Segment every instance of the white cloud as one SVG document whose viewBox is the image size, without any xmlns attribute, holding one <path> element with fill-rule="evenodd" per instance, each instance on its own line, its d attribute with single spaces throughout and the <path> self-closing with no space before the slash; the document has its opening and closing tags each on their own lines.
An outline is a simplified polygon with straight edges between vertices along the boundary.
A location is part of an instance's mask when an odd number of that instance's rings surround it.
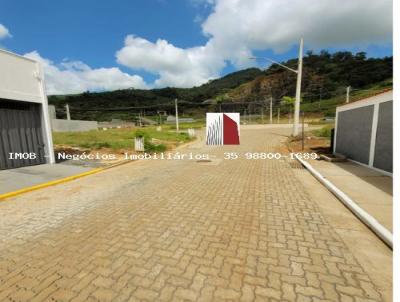
<svg viewBox="0 0 400 302">
<path fill-rule="evenodd" d="M 154 83 L 156 87 L 168 86 L 189 87 L 201 84 L 214 77 L 218 76 L 219 72 L 225 65 L 224 60 L 217 52 L 215 52 L 212 45 L 207 43 L 205 46 L 196 47 L 184 49 L 176 47 L 165 40 L 159 39 L 154 43 L 142 38 L 130 35 L 125 38 L 125 45 L 116 55 L 118 63 L 136 69 L 142 69 L 159 75 L 160 77 Z"/>
<path fill-rule="evenodd" d="M 0 39 L 4 39 L 5 38 L 10 37 L 12 36 L 7 28 L 2 24 L 0 24 Z"/>
<path fill-rule="evenodd" d="M 338 2 L 337 0 L 189 0 L 196 7 L 206 7 L 213 11 L 202 21 L 196 20 L 201 23 L 203 33 L 208 39 L 207 43 L 189 48 L 180 48 L 163 39 L 154 42 L 132 35 L 126 36 L 124 45 L 116 54 L 117 62 L 135 70 L 143 70 L 159 76 L 150 87 L 163 87 L 167 86 L 188 87 L 199 85 L 219 76 L 226 64 L 230 63 L 239 68 L 251 66 L 256 63 L 248 59 L 254 51 L 270 49 L 277 53 L 286 51 L 299 42 L 299 37 L 304 37 L 306 48 L 318 49 L 330 47 L 340 48 L 351 47 L 363 47 L 368 45 L 390 43 L 392 38 L 392 0 L 355 0 Z M 139 88 L 149 87 L 140 76 L 124 73 L 118 68 L 92 68 L 82 62 L 69 60 L 57 63 L 41 57 L 37 51 L 25 55 L 42 62 L 45 70 L 48 94 L 76 93 L 88 90 L 108 90 L 132 87 Z M 0 23 L 0 38 L 12 37 L 7 28 Z"/>
<path fill-rule="evenodd" d="M 142 69 L 158 75 L 159 79 L 155 82 L 155 86 L 169 86 L 187 87 L 198 85 L 218 76 L 225 65 L 227 61 L 241 68 L 250 66 L 254 64 L 249 58 L 255 50 L 271 49 L 277 53 L 285 51 L 299 42 L 300 37 L 304 37 L 306 48 L 319 49 L 329 47 L 347 47 L 386 43 L 391 42 L 392 30 L 392 0 L 355 0 L 349 1 L 323 0 L 189 0 L 195 5 L 213 5 L 213 11 L 202 24 L 202 31 L 209 39 L 206 45 L 183 49 L 177 47 L 165 40 L 160 39 L 153 43 L 142 38 L 130 35 L 126 38 L 124 47 L 116 53 L 118 63 L 136 69 Z"/>
<path fill-rule="evenodd" d="M 341 1 L 339 4 L 337 0 L 237 0 L 217 0 L 214 10 L 202 25 L 203 32 L 216 42 L 218 51 L 222 52 L 226 58 L 235 62 L 243 62 L 243 54 L 247 54 L 254 50 L 272 49 L 276 52 L 284 52 L 299 41 L 300 37 L 304 37 L 306 45 L 311 48 L 336 47 L 341 47 L 384 43 L 391 41 L 392 31 L 392 0 L 363 0 Z"/>
<path fill-rule="evenodd" d="M 44 70 L 46 83 L 47 94 L 67 94 L 78 93 L 88 91 L 114 90 L 134 87 L 135 88 L 147 88 L 146 84 L 140 76 L 127 74 L 123 72 L 118 68 L 114 67 L 110 68 L 100 68 L 94 69 L 80 61 L 64 61 L 60 64 L 56 64 L 53 62 L 40 56 L 40 54 L 36 51 L 25 54 L 25 56 L 38 61 L 42 64 Z"/>
</svg>

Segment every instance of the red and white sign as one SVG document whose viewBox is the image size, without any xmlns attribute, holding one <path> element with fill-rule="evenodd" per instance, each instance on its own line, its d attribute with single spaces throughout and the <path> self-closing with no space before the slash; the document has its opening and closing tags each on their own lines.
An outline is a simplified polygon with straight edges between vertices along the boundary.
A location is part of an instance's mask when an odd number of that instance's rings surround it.
<svg viewBox="0 0 400 302">
<path fill-rule="evenodd" d="M 206 126 L 206 145 L 240 145 L 240 113 L 207 113 Z"/>
</svg>

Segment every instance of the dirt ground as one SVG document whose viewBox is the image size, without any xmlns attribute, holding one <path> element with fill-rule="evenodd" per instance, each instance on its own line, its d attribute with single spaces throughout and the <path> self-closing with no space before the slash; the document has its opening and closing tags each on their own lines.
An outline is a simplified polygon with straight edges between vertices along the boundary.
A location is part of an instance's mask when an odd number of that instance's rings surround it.
<svg viewBox="0 0 400 302">
<path fill-rule="evenodd" d="M 331 153 L 330 150 L 330 140 L 327 138 L 313 136 L 308 133 L 308 134 L 305 135 L 304 140 L 304 147 L 303 149 L 302 138 L 291 139 L 289 138 L 287 142 L 287 146 L 291 150 L 295 152 L 315 152 L 319 154 L 324 153 Z"/>
</svg>

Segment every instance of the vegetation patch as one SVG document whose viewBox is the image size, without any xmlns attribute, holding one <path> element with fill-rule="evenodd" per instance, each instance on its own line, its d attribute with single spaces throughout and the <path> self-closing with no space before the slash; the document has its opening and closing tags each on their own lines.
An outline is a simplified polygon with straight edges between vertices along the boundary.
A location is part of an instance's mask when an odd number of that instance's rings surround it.
<svg viewBox="0 0 400 302">
<path fill-rule="evenodd" d="M 313 135 L 317 137 L 331 138 L 331 131 L 334 127 L 334 125 L 327 125 L 319 129 L 315 130 L 312 131 Z"/>
<path fill-rule="evenodd" d="M 145 139 L 145 151 L 160 152 L 167 150 L 167 146 L 178 145 L 190 141 L 191 139 L 187 133 L 182 132 L 178 133 L 165 129 L 161 131 L 157 131 L 155 127 L 146 128 L 95 130 L 81 132 L 53 132 L 53 138 L 54 144 L 58 145 L 83 148 L 94 150 L 106 148 L 116 151 L 121 150 L 134 150 L 134 138 L 137 136 L 143 136 Z M 153 139 L 157 141 L 157 143 L 153 142 Z"/>
</svg>

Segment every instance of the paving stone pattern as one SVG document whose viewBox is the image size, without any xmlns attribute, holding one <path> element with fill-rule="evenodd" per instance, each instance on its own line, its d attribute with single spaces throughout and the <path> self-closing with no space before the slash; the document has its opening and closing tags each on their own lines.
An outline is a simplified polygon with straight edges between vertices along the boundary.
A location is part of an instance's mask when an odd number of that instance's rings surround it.
<svg viewBox="0 0 400 302">
<path fill-rule="evenodd" d="M 0 203 L 0 301 L 258 301 L 383 301 L 369 277 L 335 231 L 327 222 L 292 170 L 299 167 L 284 160 L 240 160 L 215 160 L 211 162 L 179 161 L 152 161 L 128 164 L 95 175 L 47 189 L 29 193 Z M 209 152 L 220 159 L 225 151 L 248 152 L 275 151 L 285 138 L 275 131 L 250 130 L 241 132 L 242 145 L 238 146 L 188 148 L 179 152 Z"/>
</svg>

